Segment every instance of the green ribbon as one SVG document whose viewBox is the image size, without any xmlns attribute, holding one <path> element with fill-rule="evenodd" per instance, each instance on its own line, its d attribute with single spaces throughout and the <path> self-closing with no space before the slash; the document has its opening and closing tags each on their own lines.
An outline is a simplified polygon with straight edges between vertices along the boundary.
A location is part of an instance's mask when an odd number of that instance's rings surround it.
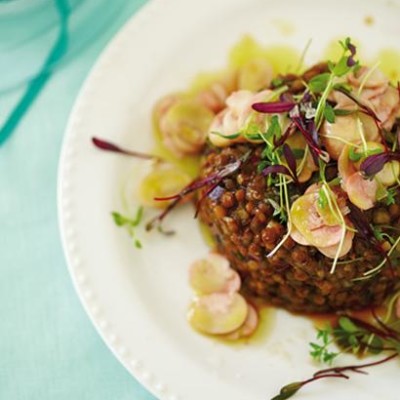
<svg viewBox="0 0 400 400">
<path fill-rule="evenodd" d="M 68 47 L 68 22 L 71 11 L 67 0 L 54 0 L 59 17 L 60 30 L 57 39 L 38 74 L 29 83 L 24 93 L 8 117 L 0 130 L 0 146 L 4 144 L 14 131 L 39 94 L 54 71 L 54 65 L 66 54 Z"/>
</svg>

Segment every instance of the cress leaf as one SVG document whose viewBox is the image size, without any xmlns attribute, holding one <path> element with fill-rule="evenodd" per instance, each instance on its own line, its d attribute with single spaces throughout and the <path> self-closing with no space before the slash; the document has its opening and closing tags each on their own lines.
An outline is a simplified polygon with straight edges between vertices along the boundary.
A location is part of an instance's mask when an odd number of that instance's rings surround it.
<svg viewBox="0 0 400 400">
<path fill-rule="evenodd" d="M 270 164 L 268 161 L 261 161 L 257 166 L 257 172 L 260 173 Z"/>
<path fill-rule="evenodd" d="M 316 93 L 322 93 L 325 89 L 327 85 L 331 75 L 330 73 L 323 73 L 313 77 L 308 83 L 308 86 L 311 92 Z"/>
<path fill-rule="evenodd" d="M 356 162 L 360 160 L 363 156 L 363 155 L 357 152 L 355 147 L 351 147 L 349 151 L 349 158 L 351 161 Z"/>
<path fill-rule="evenodd" d="M 139 249 L 143 248 L 142 247 L 142 244 L 140 240 L 136 239 L 135 238 L 134 243 L 135 247 Z"/>
<path fill-rule="evenodd" d="M 326 103 L 324 111 L 324 116 L 326 120 L 330 123 L 334 123 L 335 121 L 335 113 L 333 107 L 328 103 Z"/>
<path fill-rule="evenodd" d="M 381 353 L 384 346 L 384 344 L 381 338 L 375 335 L 374 334 L 373 338 L 369 344 L 368 351 L 372 354 L 377 354 Z"/>
<path fill-rule="evenodd" d="M 278 88 L 284 84 L 284 80 L 278 77 L 273 79 L 272 78 L 271 84 L 272 88 Z"/>
<path fill-rule="evenodd" d="M 120 227 L 126 224 L 127 223 L 127 219 L 124 216 L 117 212 L 112 212 L 112 216 L 115 224 Z"/>
<path fill-rule="evenodd" d="M 267 132 L 267 136 L 270 137 L 274 137 L 278 138 L 281 137 L 282 132 L 281 127 L 279 123 L 279 119 L 277 115 L 274 115 L 271 120 L 271 122 Z"/>
<path fill-rule="evenodd" d="M 386 192 L 386 196 L 385 201 L 386 205 L 390 205 L 395 204 L 396 189 L 394 188 L 388 188 Z"/>
<path fill-rule="evenodd" d="M 334 75 L 337 77 L 341 77 L 345 75 L 349 72 L 350 72 L 351 68 L 347 63 L 347 57 L 342 57 L 335 65 L 331 71 L 333 75 Z"/>
<path fill-rule="evenodd" d="M 359 330 L 357 326 L 347 317 L 342 317 L 344 316 L 340 317 L 338 322 L 340 327 L 345 331 L 348 333 L 353 333 L 358 331 Z"/>
<path fill-rule="evenodd" d="M 136 238 L 135 229 L 141 222 L 143 217 L 143 212 L 144 210 L 142 206 L 138 208 L 138 209 L 134 218 L 132 219 L 124 216 L 118 212 L 113 212 L 111 213 L 114 223 L 119 227 L 124 227 L 127 231 L 130 237 L 132 238 L 133 244 L 136 248 L 140 249 L 142 248 L 142 244 L 139 239 Z"/>
<path fill-rule="evenodd" d="M 355 111 L 353 110 L 336 109 L 335 109 L 334 110 L 335 116 L 347 116 L 355 113 Z"/>
<path fill-rule="evenodd" d="M 141 223 L 143 216 L 144 208 L 141 206 L 140 206 L 137 211 L 135 218 L 132 221 L 132 226 L 136 227 L 137 226 Z"/>
</svg>

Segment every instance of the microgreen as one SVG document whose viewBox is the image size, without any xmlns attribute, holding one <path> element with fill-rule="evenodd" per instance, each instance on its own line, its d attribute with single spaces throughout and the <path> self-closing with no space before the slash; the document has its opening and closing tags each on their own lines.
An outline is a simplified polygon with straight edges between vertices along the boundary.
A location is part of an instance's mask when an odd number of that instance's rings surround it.
<svg viewBox="0 0 400 400">
<path fill-rule="evenodd" d="M 135 229 L 141 222 L 143 218 L 143 214 L 144 210 L 143 207 L 139 207 L 136 214 L 133 218 L 127 217 L 118 212 L 115 211 L 111 213 L 114 223 L 119 227 L 125 227 L 129 235 L 132 239 L 135 247 L 139 249 L 142 248 L 142 244 L 138 238 L 136 237 L 136 233 Z"/>
<path fill-rule="evenodd" d="M 324 111 L 324 116 L 326 120 L 330 123 L 334 123 L 335 121 L 335 113 L 333 107 L 328 103 L 327 102 Z"/>
<path fill-rule="evenodd" d="M 354 114 L 357 111 L 353 110 L 349 110 L 339 109 L 335 108 L 334 111 L 335 116 L 346 116 Z"/>
<path fill-rule="evenodd" d="M 350 210 L 349 217 L 361 238 L 371 245 L 380 252 L 382 253 L 383 251 L 379 241 L 378 241 L 368 220 L 363 212 L 357 207 L 351 203 L 349 203 L 348 206 Z"/>
<path fill-rule="evenodd" d="M 282 223 L 287 221 L 287 217 L 285 209 L 281 207 L 281 205 L 273 199 L 272 198 L 268 198 L 267 200 L 269 204 L 270 203 L 274 210 L 273 215 L 275 217 L 279 217 Z"/>
<path fill-rule="evenodd" d="M 194 180 L 185 187 L 178 193 L 171 196 L 160 198 L 154 198 L 158 201 L 172 201 L 161 213 L 157 215 L 146 224 L 146 230 L 149 231 L 156 227 L 161 232 L 169 235 L 173 233 L 173 231 L 165 231 L 162 227 L 162 223 L 166 216 L 185 198 L 192 193 L 204 188 L 204 192 L 197 203 L 195 218 L 197 215 L 201 204 L 205 197 L 211 194 L 221 183 L 223 179 L 237 172 L 245 161 L 246 162 L 249 157 L 251 152 L 249 151 L 244 154 L 240 159 L 226 165 L 216 172 L 202 178 L 198 178 Z"/>
<path fill-rule="evenodd" d="M 400 153 L 396 152 L 387 151 L 382 153 L 382 152 L 377 154 L 373 154 L 369 156 L 363 160 L 360 166 L 360 171 L 366 176 L 364 177 L 370 178 L 374 177 L 377 173 L 381 171 L 386 163 L 396 160 L 396 161 L 400 161 Z"/>
<path fill-rule="evenodd" d="M 316 92 L 321 93 L 316 110 L 315 123 L 318 130 L 321 125 L 324 117 L 326 118 L 326 114 L 325 110 L 327 105 L 327 100 L 336 83 L 336 80 L 353 71 L 358 67 L 358 63 L 354 59 L 356 52 L 355 46 L 351 42 L 349 37 L 343 42 L 339 42 L 343 50 L 341 58 L 335 63 L 331 61 L 328 62 L 328 66 L 330 71 L 327 75 L 322 74 L 314 78 L 314 88 Z M 331 115 L 328 111 L 328 116 L 331 117 Z"/>
<path fill-rule="evenodd" d="M 317 93 L 322 93 L 325 89 L 330 79 L 331 75 L 330 73 L 323 73 L 313 77 L 308 83 L 308 86 L 311 92 L 316 94 Z"/>
<path fill-rule="evenodd" d="M 337 378 L 350 379 L 349 373 L 367 374 L 366 369 L 386 363 L 399 357 L 400 353 L 400 333 L 397 324 L 398 320 L 394 323 L 389 322 L 393 320 L 395 302 L 399 299 L 400 293 L 396 293 L 392 298 L 387 308 L 387 314 L 385 320 L 381 320 L 372 308 L 371 312 L 374 322 L 369 322 L 346 314 L 339 317 L 336 323 L 323 329 L 318 329 L 317 334 L 317 342 L 310 343 L 310 355 L 316 361 L 323 363 L 331 364 L 342 353 L 347 352 L 351 352 L 358 355 L 366 351 L 371 354 L 378 354 L 384 351 L 390 351 L 391 353 L 378 361 L 361 364 L 329 367 L 315 372 L 311 378 L 301 381 L 294 382 L 284 386 L 277 395 L 270 400 L 284 400 L 292 397 L 301 389 L 305 386 L 320 379 L 331 378 Z M 332 351 L 330 347 L 334 342 L 343 350 L 339 352 Z"/>
<path fill-rule="evenodd" d="M 162 160 L 157 156 L 143 153 L 122 148 L 122 147 L 118 146 L 111 142 L 99 138 L 93 137 L 92 139 L 92 143 L 98 148 L 102 150 L 107 151 L 113 152 L 137 158 L 146 159 L 153 159 Z"/>
<path fill-rule="evenodd" d="M 352 146 L 349 151 L 349 159 L 354 162 L 357 162 L 364 158 L 366 158 L 373 155 L 382 153 L 382 149 L 378 148 L 372 149 L 367 149 L 366 151 L 358 152 L 356 146 Z"/>
<path fill-rule="evenodd" d="M 301 117 L 293 116 L 292 120 L 296 126 L 300 131 L 304 137 L 308 145 L 314 160 L 317 165 L 320 158 L 328 162 L 329 158 L 328 154 L 321 149 L 316 139 L 314 132 L 316 132 L 314 125 L 308 125 L 303 121 Z"/>
<path fill-rule="evenodd" d="M 360 110 L 374 119 L 377 123 L 381 122 L 379 118 L 376 114 L 374 110 L 366 104 L 355 95 L 352 92 L 342 85 L 341 85 L 334 87 L 336 88 L 334 89 L 343 94 L 350 99 L 356 104 L 359 106 Z"/>
<path fill-rule="evenodd" d="M 276 114 L 288 112 L 294 108 L 295 104 L 294 102 L 282 101 L 275 101 L 273 102 L 264 102 L 254 103 L 252 106 L 253 110 L 254 110 L 260 113 L 272 114 Z"/>
<path fill-rule="evenodd" d="M 334 341 L 331 337 L 332 331 L 332 327 L 328 326 L 323 329 L 318 329 L 317 338 L 319 341 L 319 343 L 311 342 L 310 345 L 311 349 L 310 350 L 310 354 L 313 359 L 321 363 L 325 363 L 331 365 L 333 361 L 340 353 L 330 350 L 330 346 Z"/>
<path fill-rule="evenodd" d="M 389 243 L 393 245 L 395 241 L 395 240 L 391 235 L 386 232 L 384 232 L 382 231 L 382 227 L 378 226 L 374 226 L 372 227 L 375 237 L 381 242 L 387 240 Z"/>
<path fill-rule="evenodd" d="M 284 85 L 284 83 L 285 83 L 283 79 L 279 77 L 275 77 L 277 78 L 272 79 L 271 83 L 271 87 L 274 89 L 276 89 Z"/>
<path fill-rule="evenodd" d="M 282 148 L 284 157 L 285 157 L 289 170 L 293 179 L 296 183 L 298 183 L 297 172 L 297 167 L 296 158 L 291 148 L 285 143 L 284 143 Z"/>
<path fill-rule="evenodd" d="M 396 200 L 397 190 L 394 186 L 393 188 L 388 188 L 386 191 L 385 203 L 386 205 L 390 205 L 395 204 Z"/>
<path fill-rule="evenodd" d="M 356 152 L 356 147 L 354 146 L 352 146 L 349 151 L 349 159 L 354 162 L 358 162 L 359 161 L 363 158 L 363 154 L 358 152 Z"/>
</svg>

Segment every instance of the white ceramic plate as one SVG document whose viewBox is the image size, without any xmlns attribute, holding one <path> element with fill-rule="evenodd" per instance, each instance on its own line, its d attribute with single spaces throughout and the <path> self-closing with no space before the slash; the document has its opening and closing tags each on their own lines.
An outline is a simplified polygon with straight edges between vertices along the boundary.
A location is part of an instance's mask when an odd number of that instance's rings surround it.
<svg viewBox="0 0 400 400">
<path fill-rule="evenodd" d="M 59 204 L 61 232 L 71 274 L 81 301 L 100 334 L 121 363 L 154 394 L 162 400 L 258 400 L 271 398 L 283 384 L 308 377 L 315 369 L 308 356 L 308 342 L 316 336 L 310 321 L 277 311 L 272 330 L 259 343 L 240 346 L 227 346 L 196 334 L 187 324 L 185 316 L 191 294 L 187 281 L 187 266 L 194 259 L 204 255 L 207 251 L 189 207 L 177 211 L 167 222 L 177 230 L 177 235 L 167 239 L 156 234 L 140 234 L 144 248 L 140 251 L 135 249 L 124 231 L 115 227 L 110 216 L 110 210 L 120 209 L 120 185 L 138 162 L 94 149 L 89 140 L 93 135 L 103 137 L 138 150 L 149 151 L 152 147 L 150 113 L 153 103 L 164 94 L 184 87 L 198 71 L 224 66 L 228 49 L 245 33 L 250 33 L 266 44 L 290 44 L 301 50 L 311 37 L 313 42 L 307 57 L 307 62 L 317 61 L 328 41 L 349 35 L 362 43 L 364 54 L 373 55 L 381 48 L 400 48 L 399 3 L 391 1 L 253 0 L 153 0 L 125 26 L 102 55 L 84 86 L 71 116 L 64 143 L 59 172 Z M 352 375 L 351 381 L 335 380 L 320 382 L 298 394 L 297 399 L 397 399 L 400 386 L 399 365 L 393 364 L 371 370 L 369 377 Z M 365 24 L 365 17 L 373 17 L 373 25 Z"/>
</svg>

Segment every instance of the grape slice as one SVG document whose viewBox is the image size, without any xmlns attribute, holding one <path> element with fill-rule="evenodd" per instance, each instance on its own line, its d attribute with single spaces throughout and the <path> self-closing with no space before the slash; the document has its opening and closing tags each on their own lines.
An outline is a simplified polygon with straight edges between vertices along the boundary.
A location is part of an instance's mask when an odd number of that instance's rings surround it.
<svg viewBox="0 0 400 400">
<path fill-rule="evenodd" d="M 189 279 L 191 287 L 199 294 L 209 294 L 217 292 L 232 293 L 238 291 L 240 288 L 241 282 L 239 274 L 229 266 L 229 261 L 224 257 L 217 254 L 211 254 L 206 258 L 195 261 L 191 266 L 189 274 Z"/>
<path fill-rule="evenodd" d="M 210 334 L 224 334 L 232 332 L 242 326 L 246 319 L 248 314 L 248 305 L 245 299 L 239 293 L 214 293 L 209 295 L 205 295 L 198 298 L 193 302 L 189 310 L 188 319 L 193 328 L 203 333 Z"/>
</svg>

